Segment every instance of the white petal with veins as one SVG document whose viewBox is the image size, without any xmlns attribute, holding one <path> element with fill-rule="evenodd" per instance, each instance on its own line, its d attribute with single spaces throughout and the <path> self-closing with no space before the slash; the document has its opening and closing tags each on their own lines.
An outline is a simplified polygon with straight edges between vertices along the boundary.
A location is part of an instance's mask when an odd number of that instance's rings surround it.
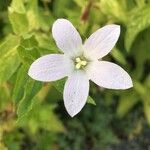
<svg viewBox="0 0 150 150">
<path fill-rule="evenodd" d="M 80 52 L 82 47 L 82 41 L 80 36 L 78 32 L 72 24 L 72 23 L 65 19 L 59 19 L 55 21 L 52 28 L 52 33 L 58 47 L 65 53 L 72 56 Z"/>
<path fill-rule="evenodd" d="M 105 61 L 97 61 L 93 62 L 87 71 L 89 77 L 93 82 L 102 87 L 112 89 L 127 89 L 132 87 L 133 86 L 132 81 L 129 75 L 124 69 L 117 65 L 113 63 Z"/>
<path fill-rule="evenodd" d="M 28 75 L 34 79 L 40 81 L 53 81 L 58 80 L 64 77 L 69 75 L 73 69 L 73 65 L 71 61 L 65 55 L 59 54 L 49 54 L 51 55 L 46 55 L 42 57 L 41 57 L 32 63 L 28 72 Z"/>
<path fill-rule="evenodd" d="M 86 55 L 92 58 L 94 58 L 98 59 L 103 57 L 109 53 L 115 45 L 119 37 L 120 33 L 120 26 L 118 25 L 107 25 L 99 29 L 90 36 L 85 42 L 84 46 L 84 50 Z"/>
<path fill-rule="evenodd" d="M 69 114 L 69 115 L 73 117 L 74 116 L 81 111 L 81 110 L 85 104 L 86 103 L 89 91 L 89 81 L 86 74 L 84 73 L 86 72 L 81 71 L 77 71 L 73 73 L 68 79 L 65 84 L 64 93 L 64 104 L 66 109 Z"/>
</svg>

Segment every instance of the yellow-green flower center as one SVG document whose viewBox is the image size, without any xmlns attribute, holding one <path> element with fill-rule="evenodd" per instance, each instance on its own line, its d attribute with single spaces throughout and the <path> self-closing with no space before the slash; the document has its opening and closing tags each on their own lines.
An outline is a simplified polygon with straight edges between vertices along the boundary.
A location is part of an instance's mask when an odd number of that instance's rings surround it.
<svg viewBox="0 0 150 150">
<path fill-rule="evenodd" d="M 76 58 L 75 59 L 75 68 L 78 69 L 84 68 L 87 64 L 87 61 L 85 59 L 78 57 Z"/>
</svg>

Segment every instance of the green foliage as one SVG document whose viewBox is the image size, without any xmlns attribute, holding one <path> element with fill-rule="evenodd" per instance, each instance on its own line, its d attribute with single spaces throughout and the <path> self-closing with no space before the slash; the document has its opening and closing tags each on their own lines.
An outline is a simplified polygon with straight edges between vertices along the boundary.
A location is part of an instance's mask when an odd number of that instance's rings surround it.
<svg viewBox="0 0 150 150">
<path fill-rule="evenodd" d="M 11 8 L 12 10 L 17 12 L 20 13 L 25 13 L 24 1 L 22 0 L 13 0 L 11 3 Z"/>
<path fill-rule="evenodd" d="M 25 15 L 26 14 L 20 14 L 16 12 L 14 12 L 10 7 L 9 12 L 9 18 L 12 25 L 13 30 L 16 34 L 23 35 L 27 33 L 28 31 L 28 25 L 29 27 L 28 21 Z"/>
<path fill-rule="evenodd" d="M 26 68 L 22 65 L 19 69 L 17 75 L 15 84 L 12 96 L 14 104 L 17 105 L 23 96 L 24 92 L 23 87 L 24 89 L 24 86 L 29 78 L 26 73 L 27 72 L 27 68 Z"/>
<path fill-rule="evenodd" d="M 19 35 L 23 35 L 27 33 L 29 29 L 29 25 L 28 20 L 26 14 L 26 12 L 23 1 L 21 0 L 15 0 L 13 1 L 12 1 L 11 5 L 8 9 L 9 13 L 9 19 L 13 29 L 14 33 L 18 34 Z"/>
<path fill-rule="evenodd" d="M 129 50 L 130 49 L 132 44 L 134 40 L 138 34 L 139 33 L 145 29 L 149 27 L 150 27 L 150 5 L 146 5 L 141 8 L 137 8 L 136 10 L 134 10 L 135 12 L 131 14 L 131 16 L 129 18 L 127 25 L 127 30 L 125 38 L 125 45 L 127 50 Z"/>
<path fill-rule="evenodd" d="M 117 113 L 118 117 L 122 118 L 123 117 L 130 111 L 137 102 L 139 100 L 137 96 L 136 97 L 135 93 L 124 93 L 126 94 L 122 94 L 121 98 L 120 98 L 117 110 Z"/>
<path fill-rule="evenodd" d="M 38 47 L 38 43 L 35 38 L 36 37 L 32 36 L 30 37 L 25 39 L 21 39 L 20 44 L 17 50 L 18 50 L 18 53 L 20 57 L 23 64 L 29 67 L 34 60 L 40 57 L 40 53 L 39 51 L 40 51 Z"/>
<path fill-rule="evenodd" d="M 0 67 L 1 65 L 0 70 L 0 84 L 1 84 L 5 81 L 6 81 L 11 77 L 18 67 L 20 63 L 19 57 L 17 53 L 17 47 L 19 44 L 19 38 L 16 36 L 11 35 L 9 36 L 1 43 L 0 48 Z"/>
<path fill-rule="evenodd" d="M 30 149 L 37 150 L 63 149 L 68 150 L 72 149 L 76 150 L 85 149 L 100 150 L 98 149 L 111 150 L 123 149 L 142 150 L 148 149 L 150 130 L 149 131 L 150 119 L 150 66 L 150 0 L 56 0 L 1 0 L 0 3 L 0 92 L 0 149 L 19 150 Z M 31 79 L 28 75 L 28 70 L 32 62 L 41 56 L 53 53 L 60 53 L 52 37 L 51 30 L 53 22 L 58 18 L 66 18 L 70 20 L 80 33 L 84 41 L 93 32 L 104 25 L 113 23 L 121 25 L 121 34 L 118 42 L 116 46 L 108 56 L 103 59 L 114 61 L 123 67 L 132 77 L 134 84 L 133 88 L 125 91 L 105 90 L 92 84 L 87 102 L 94 105 L 86 105 L 79 115 L 72 119 L 67 115 L 63 105 L 62 96 L 64 85 L 66 79 L 51 83 L 42 83 Z"/>
<path fill-rule="evenodd" d="M 107 1 L 105 0 L 101 0 L 99 6 L 100 4 L 100 8 L 101 8 L 103 13 L 107 15 L 109 17 L 118 21 L 119 20 L 121 22 L 125 22 L 126 20 L 126 12 L 124 7 L 123 2 L 122 2 L 118 0 L 111 0 Z"/>
<path fill-rule="evenodd" d="M 22 98 L 19 103 L 17 113 L 19 118 L 20 118 L 26 114 L 31 108 L 32 110 L 32 107 L 34 103 L 34 97 L 38 92 L 41 88 L 41 86 L 42 88 L 41 83 L 34 81 L 31 79 L 29 79 L 26 84 L 24 90 L 24 94 Z"/>
<path fill-rule="evenodd" d="M 112 51 L 112 55 L 114 58 L 115 59 L 120 63 L 124 65 L 128 64 L 127 63 L 127 62 L 122 52 L 120 51 L 118 50 L 120 49 L 114 48 Z"/>
</svg>

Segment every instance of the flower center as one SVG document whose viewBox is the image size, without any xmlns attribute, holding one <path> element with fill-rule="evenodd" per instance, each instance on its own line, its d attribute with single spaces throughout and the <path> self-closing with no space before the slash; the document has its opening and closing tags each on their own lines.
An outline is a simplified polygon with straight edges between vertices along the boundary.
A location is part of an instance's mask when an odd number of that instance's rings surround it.
<svg viewBox="0 0 150 150">
<path fill-rule="evenodd" d="M 84 68 L 87 64 L 87 62 L 85 58 L 78 57 L 76 58 L 75 59 L 75 67 L 76 69 L 80 69 Z"/>
</svg>

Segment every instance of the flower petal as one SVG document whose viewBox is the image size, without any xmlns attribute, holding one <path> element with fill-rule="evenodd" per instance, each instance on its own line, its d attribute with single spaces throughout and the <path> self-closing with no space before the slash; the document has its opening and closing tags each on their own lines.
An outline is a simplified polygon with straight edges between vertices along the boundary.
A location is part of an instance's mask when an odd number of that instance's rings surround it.
<svg viewBox="0 0 150 150">
<path fill-rule="evenodd" d="M 78 71 L 76 72 L 74 72 L 68 79 L 65 84 L 64 93 L 64 104 L 67 111 L 71 117 L 75 116 L 78 112 L 79 113 L 85 104 L 86 103 L 89 91 L 89 81 L 85 73 L 86 72 Z"/>
<path fill-rule="evenodd" d="M 95 32 L 86 40 L 84 45 L 85 55 L 93 57 L 97 59 L 101 58 L 109 53 L 116 43 L 119 37 L 120 33 L 120 26 L 118 25 L 106 25 Z"/>
<path fill-rule="evenodd" d="M 119 66 L 113 63 L 112 63 L 105 61 L 97 61 L 92 64 L 91 65 L 87 71 L 90 79 L 95 83 L 100 86 L 105 88 L 114 89 L 127 89 L 132 87 L 133 86 L 131 78 L 127 72 Z"/>
<path fill-rule="evenodd" d="M 52 55 L 48 55 L 41 57 L 32 63 L 28 72 L 28 75 L 34 79 L 40 81 L 54 81 L 62 78 L 68 75 L 69 75 L 70 72 L 72 68 L 72 63 L 65 55 L 57 54 L 50 54 Z"/>
<path fill-rule="evenodd" d="M 82 46 L 82 42 L 81 38 L 79 34 L 73 25 L 68 20 L 64 19 L 59 19 L 55 21 L 52 28 L 52 33 L 57 45 L 64 53 L 69 54 L 71 55 L 75 53 L 75 54 L 79 52 L 80 51 Z"/>
</svg>

